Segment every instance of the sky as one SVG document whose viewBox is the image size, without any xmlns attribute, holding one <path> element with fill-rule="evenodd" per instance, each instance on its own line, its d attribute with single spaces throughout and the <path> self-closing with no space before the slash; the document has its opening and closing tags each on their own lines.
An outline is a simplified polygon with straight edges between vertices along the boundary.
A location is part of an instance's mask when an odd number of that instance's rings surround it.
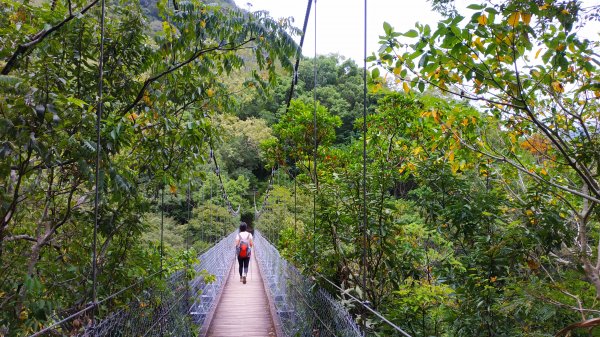
<svg viewBox="0 0 600 337">
<path fill-rule="evenodd" d="M 316 5 L 316 50 L 318 55 L 336 53 L 353 59 L 361 66 L 363 62 L 364 10 L 364 0 L 317 0 Z M 437 21 L 441 20 L 441 15 L 431 10 L 431 3 L 425 0 L 368 0 L 367 17 L 367 55 L 378 50 L 378 36 L 383 34 L 383 22 L 388 21 L 396 31 L 404 32 L 414 28 L 416 22 L 435 26 Z M 296 26 L 301 30 L 308 0 L 235 0 L 238 7 L 252 11 L 261 10 L 268 10 L 273 18 L 294 17 Z M 304 43 L 303 55 L 313 57 L 315 52 L 315 4 L 311 14 Z M 600 30 L 600 24 L 596 23 L 585 27 L 585 35 L 597 41 Z M 468 4 L 479 2 L 475 0 L 457 0 L 456 5 L 460 13 L 468 17 L 473 11 L 468 9 L 464 10 Z M 600 0 L 584 0 L 584 5 L 600 5 Z"/>
</svg>

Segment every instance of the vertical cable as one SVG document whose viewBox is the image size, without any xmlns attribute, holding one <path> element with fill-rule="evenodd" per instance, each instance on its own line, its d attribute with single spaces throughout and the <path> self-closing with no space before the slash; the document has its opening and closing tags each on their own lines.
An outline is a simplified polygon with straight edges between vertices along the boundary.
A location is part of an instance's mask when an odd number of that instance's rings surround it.
<svg viewBox="0 0 600 337">
<path fill-rule="evenodd" d="M 294 238 L 296 238 L 297 226 L 297 181 L 295 175 L 294 177 Z"/>
<path fill-rule="evenodd" d="M 292 80 L 290 89 L 287 100 L 285 113 L 287 113 L 289 109 L 292 97 L 294 92 L 294 88 L 297 83 L 298 79 L 298 71 L 301 54 L 308 22 L 309 16 L 311 10 L 312 0 L 308 0 L 307 7 L 304 20 L 302 33 L 300 41 L 299 49 L 296 55 L 296 60 L 294 68 L 293 78 Z"/>
<path fill-rule="evenodd" d="M 201 228 L 200 229 L 200 234 L 202 243 L 206 242 L 205 241 L 205 237 L 204 232 L 206 224 L 206 220 L 204 211 L 203 210 L 200 224 Z M 200 182 L 200 187 L 201 185 L 200 191 L 202 191 L 202 193 L 200 193 L 200 198 L 199 205 L 201 205 L 205 210 L 206 203 L 205 205 L 204 196 L 205 190 L 204 192 L 205 185 L 201 180 Z"/>
<path fill-rule="evenodd" d="M 100 196 L 99 191 L 99 172 L 101 144 L 101 122 L 103 106 L 103 83 L 104 51 L 105 17 L 105 0 L 101 0 L 100 32 L 100 44 L 99 67 L 98 98 L 96 129 L 96 144 L 95 177 L 94 219 L 93 238 L 92 248 L 93 252 L 92 261 L 92 302 L 95 306 L 97 299 L 97 233 L 99 222 L 99 200 Z M 96 307 L 94 308 L 91 314 L 92 324 L 94 324 Z"/>
<path fill-rule="evenodd" d="M 163 177 L 163 185 L 161 191 L 161 211 L 160 232 L 160 262 L 161 278 L 162 280 L 163 268 L 163 262 L 164 246 L 163 242 L 164 232 L 164 190 L 166 186 L 166 181 Z"/>
<path fill-rule="evenodd" d="M 188 216 L 186 235 L 186 250 L 190 250 L 190 231 L 191 211 L 191 177 L 189 183 L 188 181 L 187 201 L 187 218 Z"/>
<path fill-rule="evenodd" d="M 211 179 L 210 184 L 210 195 L 209 214 L 209 221 L 211 232 L 213 228 L 213 184 Z M 212 150 L 211 152 L 211 159 L 212 157 Z"/>
<path fill-rule="evenodd" d="M 163 237 L 164 239 L 164 190 L 166 186 L 166 179 L 165 172 L 163 172 L 163 182 L 161 192 L 161 211 L 160 234 L 160 276 L 161 280 L 164 280 L 163 268 L 164 244 Z M 163 320 L 160 316 L 159 326 L 160 330 L 160 336 L 163 337 Z M 161 291 L 160 295 L 161 299 L 161 303 L 160 307 L 162 312 L 162 305 L 164 302 L 164 291 Z"/>
<path fill-rule="evenodd" d="M 363 182 L 363 188 L 362 192 L 363 196 L 363 236 L 362 261 L 363 269 L 362 278 L 363 294 L 366 290 L 366 281 L 367 263 L 366 258 L 367 238 L 367 199 L 366 186 L 367 182 L 366 178 L 367 168 L 367 93 L 367 0 L 364 0 L 364 23 L 363 60 L 363 136 L 363 170 L 362 174 Z M 366 333 L 363 325 L 363 333 Z"/>
<path fill-rule="evenodd" d="M 318 1 L 314 0 L 314 46 L 314 86 L 313 90 L 314 112 L 313 116 L 314 138 L 314 153 L 313 157 L 314 167 L 314 172 L 315 192 L 313 195 L 313 266 L 315 261 L 316 255 L 316 223 L 317 219 L 316 202 L 318 190 L 317 160 L 318 143 L 317 140 L 317 100 L 316 91 L 318 82 L 317 81 L 317 2 Z"/>
</svg>

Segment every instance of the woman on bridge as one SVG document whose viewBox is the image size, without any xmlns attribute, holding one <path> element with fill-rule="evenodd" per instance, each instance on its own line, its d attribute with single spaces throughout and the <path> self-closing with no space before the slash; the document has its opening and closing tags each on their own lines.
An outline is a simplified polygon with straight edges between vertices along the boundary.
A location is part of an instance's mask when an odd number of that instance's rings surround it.
<svg viewBox="0 0 600 337">
<path fill-rule="evenodd" d="M 250 260 L 251 252 L 252 247 L 253 249 L 253 237 L 251 233 L 247 232 L 247 225 L 245 222 L 241 222 L 239 229 L 239 233 L 237 237 L 235 245 L 239 266 L 240 282 L 246 283 L 246 276 L 248 272 L 248 268 Z"/>
</svg>

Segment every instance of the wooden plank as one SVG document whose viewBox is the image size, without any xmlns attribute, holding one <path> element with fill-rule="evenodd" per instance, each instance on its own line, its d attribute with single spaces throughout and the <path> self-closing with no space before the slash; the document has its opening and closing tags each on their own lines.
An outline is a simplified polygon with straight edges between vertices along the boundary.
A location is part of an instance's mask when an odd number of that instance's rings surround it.
<svg viewBox="0 0 600 337">
<path fill-rule="evenodd" d="M 211 322 L 206 336 L 215 337 L 229 337 L 238 336 L 253 337 L 265 337 L 276 336 L 275 329 L 268 299 L 260 272 L 254 256 L 252 256 L 246 285 L 240 282 L 238 262 L 234 259 L 234 264 L 230 272 L 220 299 Z"/>
</svg>

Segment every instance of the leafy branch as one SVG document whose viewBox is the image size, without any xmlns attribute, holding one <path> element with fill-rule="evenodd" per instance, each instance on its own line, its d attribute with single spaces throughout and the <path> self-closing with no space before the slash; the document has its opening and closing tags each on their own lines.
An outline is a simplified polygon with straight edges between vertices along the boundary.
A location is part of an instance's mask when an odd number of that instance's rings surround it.
<svg viewBox="0 0 600 337">
<path fill-rule="evenodd" d="M 0 74 L 4 75 L 8 75 L 13 68 L 17 65 L 19 58 L 45 39 L 47 37 L 54 32 L 62 28 L 66 24 L 75 18 L 84 14 L 97 4 L 100 0 L 94 0 L 83 8 L 82 10 L 75 14 L 73 14 L 69 3 L 69 7 L 70 15 L 57 24 L 47 29 L 44 29 L 35 34 L 29 41 L 18 46 L 16 51 L 12 55 L 9 59 L 4 67 L 0 72 Z"/>
</svg>

